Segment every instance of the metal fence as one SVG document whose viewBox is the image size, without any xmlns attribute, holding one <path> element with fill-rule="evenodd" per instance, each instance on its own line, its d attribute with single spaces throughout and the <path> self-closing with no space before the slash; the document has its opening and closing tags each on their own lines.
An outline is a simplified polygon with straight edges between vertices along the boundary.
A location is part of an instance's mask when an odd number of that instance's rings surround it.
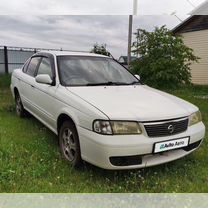
<svg viewBox="0 0 208 208">
<path fill-rule="evenodd" d="M 12 47 L 11 47 L 4 46 L 0 47 L 0 73 L 10 73 L 16 68 L 20 68 L 29 57 L 33 55 L 36 51 L 35 49 L 31 49 Z"/>
<path fill-rule="evenodd" d="M 13 70 L 17 68 L 21 68 L 25 61 L 35 53 L 39 51 L 48 51 L 59 50 L 61 51 L 63 49 L 53 49 L 35 48 L 20 47 L 4 46 L 0 46 L 0 74 L 7 73 L 11 73 Z M 66 51 L 71 51 L 69 50 L 63 50 Z"/>
</svg>

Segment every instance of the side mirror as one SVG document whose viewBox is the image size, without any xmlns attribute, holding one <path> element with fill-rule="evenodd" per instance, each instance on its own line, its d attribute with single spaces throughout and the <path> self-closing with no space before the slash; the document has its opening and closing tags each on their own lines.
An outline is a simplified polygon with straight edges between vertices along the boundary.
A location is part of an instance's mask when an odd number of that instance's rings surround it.
<svg viewBox="0 0 208 208">
<path fill-rule="evenodd" d="M 140 75 L 136 75 L 138 74 L 134 75 L 136 78 L 140 80 Z"/>
<path fill-rule="evenodd" d="M 50 76 L 47 74 L 39 74 L 41 75 L 37 75 L 35 78 L 36 82 L 38 83 L 51 85 L 52 84 L 52 80 Z"/>
</svg>

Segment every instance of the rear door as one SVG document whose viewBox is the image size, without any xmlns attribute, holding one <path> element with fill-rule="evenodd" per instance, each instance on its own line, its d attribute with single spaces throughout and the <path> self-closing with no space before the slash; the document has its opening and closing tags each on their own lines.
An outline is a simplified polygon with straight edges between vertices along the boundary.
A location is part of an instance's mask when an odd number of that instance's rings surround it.
<svg viewBox="0 0 208 208">
<path fill-rule="evenodd" d="M 34 98 L 35 92 L 35 76 L 39 65 L 41 60 L 41 57 L 32 57 L 29 61 L 29 63 L 24 66 L 23 70 L 21 84 L 21 90 L 20 88 L 21 93 L 21 97 L 23 104 L 25 108 L 33 113 L 35 112 L 35 102 Z"/>
</svg>

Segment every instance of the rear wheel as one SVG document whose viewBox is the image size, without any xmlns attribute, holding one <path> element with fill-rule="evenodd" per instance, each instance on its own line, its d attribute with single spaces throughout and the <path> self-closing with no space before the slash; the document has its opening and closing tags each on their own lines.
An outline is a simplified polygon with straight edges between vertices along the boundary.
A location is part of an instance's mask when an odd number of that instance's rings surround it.
<svg viewBox="0 0 208 208">
<path fill-rule="evenodd" d="M 59 143 L 62 154 L 65 159 L 71 164 L 75 167 L 79 167 L 82 163 L 80 148 L 79 138 L 78 135 L 75 125 L 70 121 L 65 121 L 62 125 L 59 132 Z"/>
<path fill-rule="evenodd" d="M 17 93 L 15 97 L 16 110 L 16 114 L 20 117 L 22 118 L 25 117 L 27 112 L 26 111 L 23 106 L 19 93 Z"/>
</svg>

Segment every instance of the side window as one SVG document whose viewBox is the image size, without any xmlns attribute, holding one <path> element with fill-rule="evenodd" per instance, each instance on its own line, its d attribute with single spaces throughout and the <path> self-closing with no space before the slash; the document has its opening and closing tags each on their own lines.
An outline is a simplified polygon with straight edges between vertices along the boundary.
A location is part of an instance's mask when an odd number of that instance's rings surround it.
<svg viewBox="0 0 208 208">
<path fill-rule="evenodd" d="M 52 79 L 52 70 L 50 60 L 49 58 L 44 58 L 46 57 L 42 58 L 42 60 L 39 66 L 38 72 L 37 75 L 44 74 L 48 74 Z"/>
<path fill-rule="evenodd" d="M 22 69 L 23 72 L 26 73 L 28 66 L 30 62 L 30 58 L 29 60 L 27 60 Z"/>
<path fill-rule="evenodd" d="M 37 67 L 41 58 L 39 57 L 33 57 L 30 62 L 28 66 L 28 68 L 26 72 L 27 74 L 34 77 L 36 72 Z"/>
</svg>

